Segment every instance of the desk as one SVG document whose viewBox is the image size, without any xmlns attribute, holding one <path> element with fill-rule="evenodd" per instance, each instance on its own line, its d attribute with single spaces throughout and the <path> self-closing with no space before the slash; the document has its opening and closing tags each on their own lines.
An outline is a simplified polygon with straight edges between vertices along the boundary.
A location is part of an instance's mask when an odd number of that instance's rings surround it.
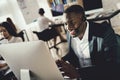
<svg viewBox="0 0 120 80">
<path fill-rule="evenodd" d="M 111 26 L 111 22 L 110 19 L 115 16 L 119 13 L 120 13 L 120 9 L 118 10 L 107 13 L 97 14 L 99 15 L 94 18 L 88 19 L 88 21 L 95 21 L 108 20 L 108 21 L 110 24 Z M 100 15 L 102 16 L 99 16 Z"/>
</svg>

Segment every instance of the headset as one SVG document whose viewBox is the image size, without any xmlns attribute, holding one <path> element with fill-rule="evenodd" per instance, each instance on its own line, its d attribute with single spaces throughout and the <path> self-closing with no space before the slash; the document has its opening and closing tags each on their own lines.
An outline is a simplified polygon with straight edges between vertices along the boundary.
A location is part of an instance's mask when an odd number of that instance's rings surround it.
<svg viewBox="0 0 120 80">
<path fill-rule="evenodd" d="M 82 21 L 86 21 L 86 17 L 85 14 L 83 14 L 82 19 Z"/>
</svg>

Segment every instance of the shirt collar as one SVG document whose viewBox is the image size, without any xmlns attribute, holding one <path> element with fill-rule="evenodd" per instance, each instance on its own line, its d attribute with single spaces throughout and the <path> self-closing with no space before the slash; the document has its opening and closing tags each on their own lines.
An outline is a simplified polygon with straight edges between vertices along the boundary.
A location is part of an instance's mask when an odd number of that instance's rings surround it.
<svg viewBox="0 0 120 80">
<path fill-rule="evenodd" d="M 86 21 L 87 24 L 85 32 L 83 37 L 82 40 L 88 40 L 88 36 L 89 30 L 89 23 L 90 22 Z"/>
</svg>

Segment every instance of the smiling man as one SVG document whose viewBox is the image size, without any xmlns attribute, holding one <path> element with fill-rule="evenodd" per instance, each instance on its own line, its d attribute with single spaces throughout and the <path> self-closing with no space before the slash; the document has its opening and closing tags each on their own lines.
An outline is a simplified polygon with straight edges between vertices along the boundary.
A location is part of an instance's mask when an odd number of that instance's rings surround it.
<svg viewBox="0 0 120 80">
<path fill-rule="evenodd" d="M 119 80 L 120 78 L 118 74 L 118 73 L 120 74 L 119 64 L 117 60 L 118 60 L 117 55 L 117 48 L 118 46 L 116 36 L 111 26 L 106 22 L 100 23 L 96 23 L 87 21 L 85 16 L 84 9 L 79 5 L 72 5 L 65 10 L 65 15 L 68 32 L 67 36 L 68 38 L 69 47 L 69 51 L 67 55 L 62 58 L 62 60 L 58 60 L 57 63 L 61 68 L 59 69 L 62 71 L 64 71 L 63 76 L 67 76 L 71 78 L 72 79 L 76 78 L 82 80 Z"/>
</svg>

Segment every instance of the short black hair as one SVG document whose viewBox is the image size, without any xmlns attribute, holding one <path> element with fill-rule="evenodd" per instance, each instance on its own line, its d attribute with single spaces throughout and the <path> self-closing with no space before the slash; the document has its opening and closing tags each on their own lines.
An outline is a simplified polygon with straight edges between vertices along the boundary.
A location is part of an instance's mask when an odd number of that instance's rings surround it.
<svg viewBox="0 0 120 80">
<path fill-rule="evenodd" d="M 42 15 L 45 13 L 44 9 L 42 8 L 39 9 L 39 14 Z"/>
<path fill-rule="evenodd" d="M 71 5 L 71 6 L 67 8 L 64 12 L 65 13 L 69 13 L 73 12 L 82 14 L 83 16 L 83 20 L 85 21 L 86 20 L 84 8 L 82 6 L 78 5 Z"/>
<path fill-rule="evenodd" d="M 64 12 L 66 13 L 73 12 L 80 13 L 84 13 L 84 10 L 82 6 L 78 5 L 71 5 L 71 6 L 67 8 Z"/>
</svg>

